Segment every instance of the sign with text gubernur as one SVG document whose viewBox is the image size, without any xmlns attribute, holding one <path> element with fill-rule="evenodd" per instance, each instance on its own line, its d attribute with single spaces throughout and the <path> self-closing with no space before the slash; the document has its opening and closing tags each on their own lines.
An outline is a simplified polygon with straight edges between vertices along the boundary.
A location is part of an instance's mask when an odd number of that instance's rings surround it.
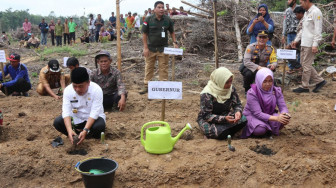
<svg viewBox="0 0 336 188">
<path fill-rule="evenodd" d="M 6 58 L 5 51 L 4 50 L 0 50 L 0 62 L 5 63 L 6 63 Z"/>
<path fill-rule="evenodd" d="M 152 81 L 148 82 L 148 99 L 177 99 L 181 100 L 182 98 L 182 82 L 161 81 L 160 81 Z"/>
<path fill-rule="evenodd" d="M 277 50 L 277 58 L 282 59 L 296 59 L 296 50 L 279 49 L 277 49 Z"/>
<path fill-rule="evenodd" d="M 177 48 L 171 48 L 165 47 L 164 50 L 164 54 L 175 55 L 183 55 L 183 49 Z"/>
</svg>

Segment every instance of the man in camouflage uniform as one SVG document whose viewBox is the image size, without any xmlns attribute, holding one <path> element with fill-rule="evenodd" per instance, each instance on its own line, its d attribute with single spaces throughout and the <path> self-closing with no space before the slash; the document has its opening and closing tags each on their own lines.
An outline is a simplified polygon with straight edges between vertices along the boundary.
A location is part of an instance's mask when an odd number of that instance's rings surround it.
<svg viewBox="0 0 336 188">
<path fill-rule="evenodd" d="M 119 111 L 123 111 L 126 105 L 127 91 L 126 91 L 124 83 L 122 82 L 122 78 L 121 74 L 119 70 L 111 66 L 112 59 L 108 51 L 102 51 L 95 57 L 95 61 L 97 69 L 92 71 L 90 75 L 91 81 L 96 83 L 102 88 L 103 92 L 103 103 L 104 109 L 112 108 L 114 106 L 119 108 Z M 98 69 L 97 63 L 100 67 Z"/>
<path fill-rule="evenodd" d="M 48 62 L 48 65 L 42 68 L 39 75 L 39 83 L 36 90 L 40 95 L 44 96 L 49 95 L 55 98 L 56 99 L 61 99 L 61 97 L 53 92 L 52 89 L 60 88 L 58 94 L 64 93 L 63 92 L 65 88 L 70 82 L 70 76 L 68 75 L 64 75 L 64 71 L 60 68 L 59 63 L 58 61 L 53 59 Z"/>
<path fill-rule="evenodd" d="M 266 67 L 272 70 L 273 71 L 275 71 L 277 64 L 276 54 L 274 48 L 271 46 L 266 44 L 268 40 L 268 35 L 267 31 L 262 30 L 258 32 L 257 38 L 257 42 L 251 44 L 247 46 L 244 56 L 243 63 L 239 70 L 243 76 L 245 92 L 246 92 L 250 89 L 250 85 L 254 82 L 255 78 L 256 72 L 262 68 Z"/>
</svg>

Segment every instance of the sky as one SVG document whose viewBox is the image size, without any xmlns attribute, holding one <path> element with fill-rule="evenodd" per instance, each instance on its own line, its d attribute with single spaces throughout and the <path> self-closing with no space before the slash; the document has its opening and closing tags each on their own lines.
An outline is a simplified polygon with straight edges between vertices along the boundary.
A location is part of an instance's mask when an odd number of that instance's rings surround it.
<svg viewBox="0 0 336 188">
<path fill-rule="evenodd" d="M 12 11 L 19 10 L 24 10 L 29 9 L 29 13 L 36 14 L 44 16 L 48 16 L 51 11 L 54 11 L 56 16 L 75 16 L 73 15 L 83 16 L 85 12 L 85 17 L 90 13 L 96 14 L 101 13 L 103 19 L 107 19 L 111 16 L 111 12 L 116 12 L 116 0 L 0 0 L 1 2 L 0 11 L 4 11 L 9 8 L 12 8 Z M 121 0 L 120 7 L 120 11 L 124 14 L 129 11 L 133 12 L 137 12 L 138 14 L 143 15 L 144 10 L 150 8 L 154 7 L 154 3 L 158 0 Z M 170 3 L 170 8 L 183 6 L 185 10 L 189 10 L 190 7 L 184 4 L 179 0 L 167 0 L 163 3 Z M 197 3 L 198 0 L 184 0 L 191 3 Z"/>
</svg>

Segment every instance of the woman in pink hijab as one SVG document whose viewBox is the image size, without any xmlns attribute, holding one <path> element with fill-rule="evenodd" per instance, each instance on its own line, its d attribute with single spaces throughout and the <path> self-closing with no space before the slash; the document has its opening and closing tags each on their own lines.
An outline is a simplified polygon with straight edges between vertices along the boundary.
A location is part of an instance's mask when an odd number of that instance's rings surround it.
<svg viewBox="0 0 336 188">
<path fill-rule="evenodd" d="M 291 117 L 288 113 L 288 110 L 280 87 L 274 86 L 273 72 L 267 68 L 263 68 L 257 72 L 255 80 L 255 84 L 252 84 L 251 87 L 247 93 L 247 102 L 242 115 L 245 115 L 247 120 L 247 124 L 242 134 L 242 138 L 246 138 L 252 136 L 262 136 L 268 133 L 275 135 L 279 135 L 279 130 L 289 123 Z M 275 108 L 278 107 L 278 110 Z"/>
</svg>

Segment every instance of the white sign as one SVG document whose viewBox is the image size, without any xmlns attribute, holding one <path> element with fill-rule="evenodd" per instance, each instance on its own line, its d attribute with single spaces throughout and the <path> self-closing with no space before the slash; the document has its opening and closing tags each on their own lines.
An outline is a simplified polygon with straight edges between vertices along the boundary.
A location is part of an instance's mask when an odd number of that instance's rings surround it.
<svg viewBox="0 0 336 188">
<path fill-rule="evenodd" d="M 5 63 L 6 63 L 6 58 L 5 51 L 4 50 L 0 50 L 0 62 Z"/>
<path fill-rule="evenodd" d="M 277 58 L 282 59 L 296 59 L 296 50 L 279 49 L 277 49 L 277 50 Z"/>
<path fill-rule="evenodd" d="M 183 55 L 183 49 L 177 48 L 171 48 L 165 47 L 164 50 L 164 54 L 175 55 Z"/>
<path fill-rule="evenodd" d="M 68 57 L 64 57 L 63 60 L 64 61 L 63 64 L 64 67 L 67 67 L 67 60 L 70 58 Z"/>
<path fill-rule="evenodd" d="M 148 99 L 182 99 L 182 82 L 161 81 L 150 81 L 148 84 Z"/>
</svg>

